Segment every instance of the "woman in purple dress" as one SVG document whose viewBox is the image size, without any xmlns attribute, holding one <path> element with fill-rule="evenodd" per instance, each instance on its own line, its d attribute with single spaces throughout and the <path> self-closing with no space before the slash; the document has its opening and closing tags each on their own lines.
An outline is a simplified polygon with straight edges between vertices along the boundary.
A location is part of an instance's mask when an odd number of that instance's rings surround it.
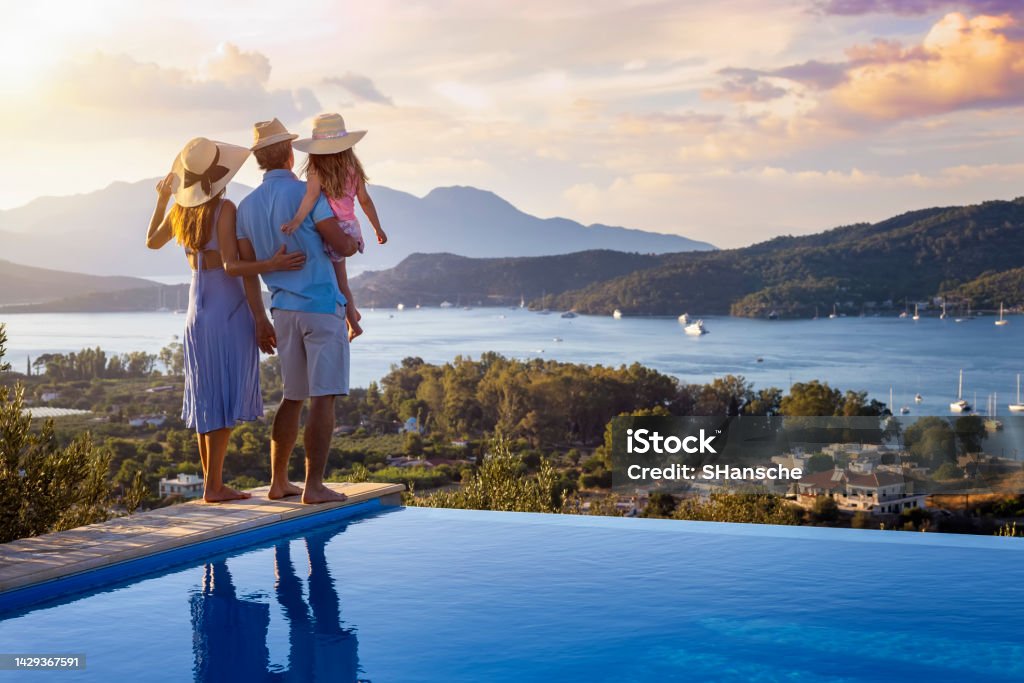
<svg viewBox="0 0 1024 683">
<path fill-rule="evenodd" d="M 224 484 L 222 470 L 231 431 L 239 422 L 255 420 L 264 414 L 259 382 L 259 358 L 253 312 L 262 314 L 263 306 L 257 275 L 268 271 L 301 269 L 305 259 L 302 253 L 286 254 L 283 249 L 268 261 L 246 262 L 239 260 L 235 229 L 235 204 L 223 198 L 226 186 L 248 157 L 249 149 L 197 137 L 188 143 L 175 160 L 172 171 L 157 185 L 158 201 L 147 234 L 147 247 L 157 250 L 173 239 L 183 246 L 193 272 L 184 340 L 185 384 L 182 417 L 188 427 L 196 429 L 204 477 L 204 501 L 217 502 L 251 497 Z M 172 195 L 176 201 L 168 214 L 167 206 Z"/>
</svg>

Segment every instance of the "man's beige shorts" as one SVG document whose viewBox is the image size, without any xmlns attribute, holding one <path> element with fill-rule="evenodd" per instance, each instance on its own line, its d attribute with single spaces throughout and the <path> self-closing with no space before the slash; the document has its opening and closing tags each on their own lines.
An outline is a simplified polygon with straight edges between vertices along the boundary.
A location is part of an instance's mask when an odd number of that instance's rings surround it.
<svg viewBox="0 0 1024 683">
<path fill-rule="evenodd" d="M 275 309 L 272 312 L 283 379 L 285 400 L 303 400 L 310 397 L 336 395 L 347 395 L 349 391 L 349 346 L 347 328 L 345 321 L 345 307 L 339 305 L 336 314 L 315 313 Z"/>
</svg>

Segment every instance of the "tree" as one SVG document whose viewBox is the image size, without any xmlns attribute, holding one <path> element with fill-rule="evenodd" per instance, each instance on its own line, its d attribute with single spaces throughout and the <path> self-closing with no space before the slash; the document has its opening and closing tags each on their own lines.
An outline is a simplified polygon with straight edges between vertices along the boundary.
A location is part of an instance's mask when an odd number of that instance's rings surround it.
<svg viewBox="0 0 1024 683">
<path fill-rule="evenodd" d="M 184 372 L 184 352 L 182 343 L 175 341 L 162 348 L 158 354 L 159 360 L 164 367 L 166 374 L 172 376 L 181 376 Z"/>
<path fill-rule="evenodd" d="M 807 461 L 805 467 L 805 474 L 811 474 L 819 472 L 831 470 L 835 468 L 835 462 L 832 456 L 823 453 L 819 453 L 810 457 Z"/>
<path fill-rule="evenodd" d="M 797 383 L 793 384 L 788 395 L 782 398 L 780 404 L 780 414 L 787 416 L 838 416 L 843 405 L 843 397 L 839 390 L 831 388 L 827 383 L 823 383 L 818 380 L 813 380 L 806 383 Z"/>
<path fill-rule="evenodd" d="M 677 503 L 672 494 L 664 492 L 654 492 L 649 495 L 647 504 L 643 512 L 642 517 L 670 518 L 673 514 L 676 508 Z"/>
<path fill-rule="evenodd" d="M 839 511 L 838 506 L 833 498 L 826 496 L 819 496 L 814 502 L 812 510 L 813 515 L 817 521 L 824 522 L 833 522 L 837 520 L 839 516 Z"/>
<path fill-rule="evenodd" d="M 12 388 L 0 386 L 0 542 L 66 529 L 107 519 L 112 499 L 112 492 L 108 481 L 109 455 L 94 447 L 88 434 L 81 436 L 65 447 L 58 445 L 52 421 L 46 421 L 39 430 L 32 430 L 31 416 L 24 411 L 24 389 L 20 384 Z M 5 354 L 5 344 L 0 344 L 0 364 Z"/>
</svg>

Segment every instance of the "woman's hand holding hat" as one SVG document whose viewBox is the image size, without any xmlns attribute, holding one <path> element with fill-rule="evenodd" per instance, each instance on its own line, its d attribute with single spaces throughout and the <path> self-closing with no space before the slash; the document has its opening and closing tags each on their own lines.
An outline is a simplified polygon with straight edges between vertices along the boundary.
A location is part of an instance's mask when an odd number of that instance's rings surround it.
<svg viewBox="0 0 1024 683">
<path fill-rule="evenodd" d="M 177 175 L 172 171 L 156 184 L 156 190 L 160 198 L 165 201 L 169 200 L 169 199 L 177 189 L 178 181 Z"/>
</svg>

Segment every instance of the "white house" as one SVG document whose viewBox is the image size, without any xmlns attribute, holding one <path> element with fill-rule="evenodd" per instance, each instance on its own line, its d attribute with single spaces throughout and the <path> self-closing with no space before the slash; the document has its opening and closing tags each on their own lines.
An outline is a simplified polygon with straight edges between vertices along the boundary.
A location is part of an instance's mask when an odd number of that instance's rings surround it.
<svg viewBox="0 0 1024 683">
<path fill-rule="evenodd" d="M 203 478 L 197 474 L 178 474 L 175 479 L 160 479 L 158 489 L 160 497 L 165 497 L 171 495 L 179 495 L 187 499 L 200 498 L 203 494 Z"/>
<path fill-rule="evenodd" d="M 867 511 L 873 514 L 896 514 L 908 509 L 925 507 L 926 494 L 913 492 L 914 482 L 901 475 L 877 470 L 869 474 L 865 474 L 837 468 L 804 476 L 798 483 L 798 503 L 810 507 L 819 497 L 826 496 L 832 498 L 841 510 L 854 511 Z"/>
</svg>

